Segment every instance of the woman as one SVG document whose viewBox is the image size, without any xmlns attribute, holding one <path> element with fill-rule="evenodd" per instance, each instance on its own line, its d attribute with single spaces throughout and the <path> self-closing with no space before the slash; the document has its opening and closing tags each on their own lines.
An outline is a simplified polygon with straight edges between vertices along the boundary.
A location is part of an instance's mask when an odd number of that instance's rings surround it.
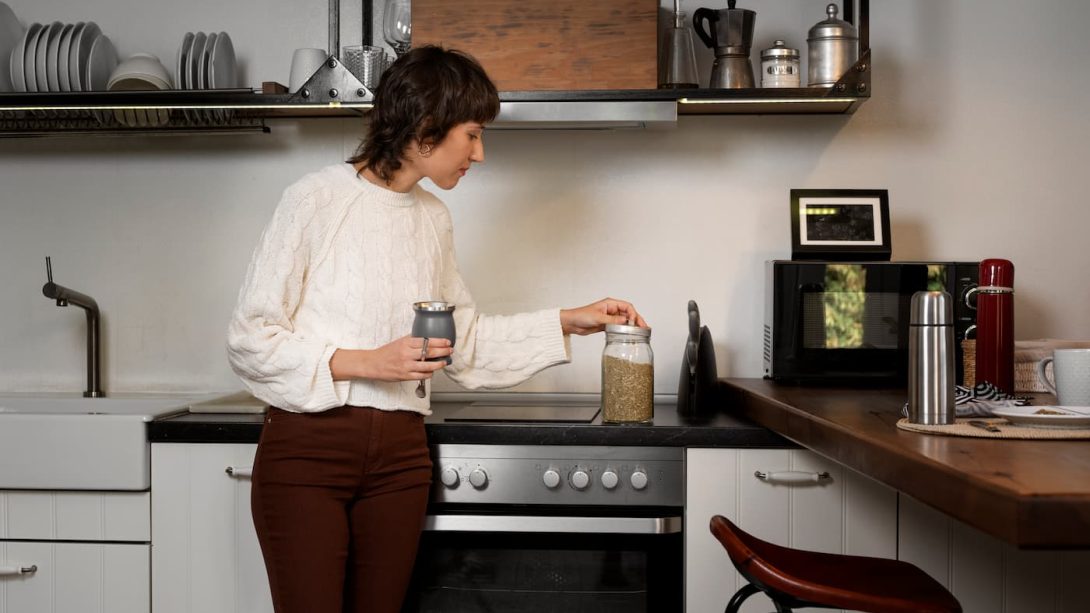
<svg viewBox="0 0 1090 613">
<path fill-rule="evenodd" d="M 432 476 L 422 417 L 430 413 L 428 399 L 415 396 L 416 385 L 444 367 L 448 376 L 466 388 L 497 388 L 515 385 L 545 368 L 569 361 L 568 335 L 598 332 L 608 323 L 646 323 L 631 304 L 610 298 L 576 309 L 553 309 L 508 316 L 479 314 L 455 264 L 451 218 L 444 204 L 417 184 L 425 177 L 444 190 L 453 188 L 473 165 L 484 161 L 482 133 L 500 109 L 496 89 L 478 63 L 462 53 L 424 46 L 405 54 L 387 70 L 377 91 L 368 136 L 352 159 L 306 176 L 286 190 L 254 253 L 227 335 L 231 366 L 255 396 L 270 404 L 253 470 L 252 510 L 277 613 L 398 612 L 410 577 Z M 456 305 L 457 351 L 444 339 L 431 339 L 425 350 L 422 339 L 410 337 L 414 301 L 441 300 Z M 422 360 L 450 356 L 452 363 Z"/>
</svg>

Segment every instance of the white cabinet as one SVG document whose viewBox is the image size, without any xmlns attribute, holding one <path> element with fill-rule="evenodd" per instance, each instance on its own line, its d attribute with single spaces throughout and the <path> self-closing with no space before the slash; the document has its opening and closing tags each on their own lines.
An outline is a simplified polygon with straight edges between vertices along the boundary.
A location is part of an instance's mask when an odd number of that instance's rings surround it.
<svg viewBox="0 0 1090 613">
<path fill-rule="evenodd" d="M 981 532 L 902 494 L 900 500 L 899 542 L 900 558 L 917 565 L 949 589 L 959 601 L 966 613 L 1085 613 L 1090 607 L 1090 551 L 1037 551 L 1021 550 Z"/>
<path fill-rule="evenodd" d="M 0 490 L 0 613 L 148 613 L 150 609 L 150 495 L 146 492 L 69 492 Z"/>
<path fill-rule="evenodd" d="M 686 459 L 685 575 L 687 613 L 719 613 L 724 609 L 731 596 L 745 584 L 732 565 L 726 552 L 708 528 L 712 515 L 723 515 L 754 536 L 781 545 L 800 549 L 888 558 L 897 556 L 897 494 L 894 490 L 806 450 L 725 449 L 688 449 Z M 775 608 L 766 597 L 758 593 L 747 600 L 742 612 L 764 612 Z M 828 478 L 806 480 L 799 472 L 814 475 L 828 473 Z M 760 471 L 766 479 L 755 476 Z"/>
<path fill-rule="evenodd" d="M 253 444 L 203 444 L 157 443 L 152 445 L 152 600 L 154 613 L 273 613 L 265 569 L 251 518 L 249 473 L 257 446 Z"/>
</svg>

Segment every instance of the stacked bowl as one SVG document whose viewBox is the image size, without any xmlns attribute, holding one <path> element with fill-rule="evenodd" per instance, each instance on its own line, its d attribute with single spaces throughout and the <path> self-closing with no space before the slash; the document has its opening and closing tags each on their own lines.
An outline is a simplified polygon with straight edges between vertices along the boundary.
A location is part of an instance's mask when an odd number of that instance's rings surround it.
<svg viewBox="0 0 1090 613">
<path fill-rule="evenodd" d="M 172 89 L 170 74 L 157 57 L 146 53 L 137 53 L 120 63 L 113 72 L 106 87 L 111 91 L 139 91 Z M 135 109 L 114 110 L 114 118 L 120 123 L 128 127 L 156 127 L 164 125 L 169 122 L 169 112 L 165 109 Z"/>
</svg>

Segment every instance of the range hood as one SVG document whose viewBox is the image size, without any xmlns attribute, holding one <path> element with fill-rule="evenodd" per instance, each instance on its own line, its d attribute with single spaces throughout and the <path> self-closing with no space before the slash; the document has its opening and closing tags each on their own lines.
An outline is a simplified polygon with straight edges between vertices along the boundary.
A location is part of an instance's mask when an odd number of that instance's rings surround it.
<svg viewBox="0 0 1090 613">
<path fill-rule="evenodd" d="M 581 101 L 565 100 L 561 101 L 505 101 L 501 103 L 500 113 L 488 129 L 511 130 L 605 130 L 674 127 L 677 121 L 677 104 L 672 100 Z"/>
</svg>

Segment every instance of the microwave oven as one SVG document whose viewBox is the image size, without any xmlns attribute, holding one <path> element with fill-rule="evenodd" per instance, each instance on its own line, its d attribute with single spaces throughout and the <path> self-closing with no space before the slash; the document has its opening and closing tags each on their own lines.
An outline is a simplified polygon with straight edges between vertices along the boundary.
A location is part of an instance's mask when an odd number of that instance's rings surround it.
<svg viewBox="0 0 1090 613">
<path fill-rule="evenodd" d="M 968 290 L 977 284 L 979 262 L 844 262 L 822 261 L 768 261 L 766 265 L 766 289 L 764 339 L 764 377 L 783 382 L 810 383 L 886 384 L 899 385 L 907 381 L 910 304 L 912 295 L 917 291 L 940 290 L 948 292 L 953 299 L 957 383 L 963 383 L 963 354 L 960 342 L 975 323 L 976 311 L 966 300 Z"/>
</svg>

